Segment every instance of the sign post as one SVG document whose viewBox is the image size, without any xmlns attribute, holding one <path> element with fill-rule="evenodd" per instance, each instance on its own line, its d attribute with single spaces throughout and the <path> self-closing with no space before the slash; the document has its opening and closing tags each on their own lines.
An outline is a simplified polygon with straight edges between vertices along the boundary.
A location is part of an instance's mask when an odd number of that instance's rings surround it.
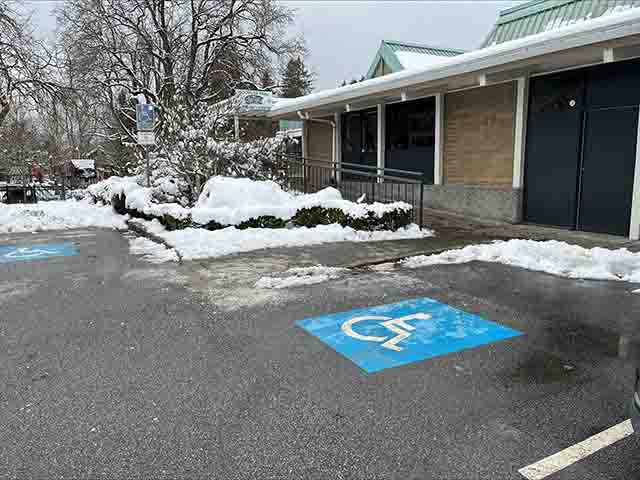
<svg viewBox="0 0 640 480">
<path fill-rule="evenodd" d="M 145 154 L 145 160 L 146 164 L 145 168 L 147 180 L 147 187 L 151 187 L 150 180 L 150 176 L 149 145 L 155 145 L 155 134 L 154 130 L 156 117 L 155 110 L 155 105 L 151 104 L 136 104 L 137 143 L 144 146 Z"/>
</svg>

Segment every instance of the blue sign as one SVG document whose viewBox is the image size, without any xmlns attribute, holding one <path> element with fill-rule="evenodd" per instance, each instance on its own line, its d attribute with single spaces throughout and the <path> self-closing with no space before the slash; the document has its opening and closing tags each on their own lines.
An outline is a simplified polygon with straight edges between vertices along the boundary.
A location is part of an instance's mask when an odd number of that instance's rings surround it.
<svg viewBox="0 0 640 480">
<path fill-rule="evenodd" d="M 428 298 L 424 298 L 387 305 L 355 310 L 300 321 L 296 324 L 319 339 L 369 373 L 407 364 L 503 340 L 521 335 L 519 331 L 491 322 Z"/>
<path fill-rule="evenodd" d="M 0 264 L 47 259 L 47 258 L 64 256 L 63 257 L 78 255 L 78 252 L 71 242 L 56 244 L 37 244 L 26 246 L 0 246 Z"/>
<path fill-rule="evenodd" d="M 155 123 L 155 109 L 153 104 L 136 104 L 136 122 L 138 131 L 150 131 L 154 129 Z"/>
</svg>

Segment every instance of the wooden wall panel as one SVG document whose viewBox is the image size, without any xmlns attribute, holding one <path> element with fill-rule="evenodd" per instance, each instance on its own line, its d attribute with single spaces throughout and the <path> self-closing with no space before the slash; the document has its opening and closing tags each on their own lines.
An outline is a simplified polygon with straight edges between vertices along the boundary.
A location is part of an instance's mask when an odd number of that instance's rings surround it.
<svg viewBox="0 0 640 480">
<path fill-rule="evenodd" d="M 333 160 L 333 129 L 331 125 L 312 121 L 306 121 L 307 143 L 307 152 L 308 158 L 313 159 L 331 161 Z"/>
<path fill-rule="evenodd" d="M 515 103 L 516 95 L 515 82 L 451 93 L 445 96 L 444 175 L 444 182 L 451 184 L 484 185 L 503 186 L 512 185 L 513 169 Z"/>
</svg>

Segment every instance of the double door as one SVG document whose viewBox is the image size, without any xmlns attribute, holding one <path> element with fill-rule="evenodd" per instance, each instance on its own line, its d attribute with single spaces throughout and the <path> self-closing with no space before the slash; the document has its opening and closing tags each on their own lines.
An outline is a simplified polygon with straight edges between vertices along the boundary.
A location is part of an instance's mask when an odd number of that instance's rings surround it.
<svg viewBox="0 0 640 480">
<path fill-rule="evenodd" d="M 629 232 L 638 131 L 638 106 L 640 102 L 640 62 L 632 61 L 536 78 L 531 81 L 531 93 L 527 133 L 527 154 L 525 172 L 524 213 L 525 221 L 593 232 L 607 233 L 626 236 Z"/>
</svg>

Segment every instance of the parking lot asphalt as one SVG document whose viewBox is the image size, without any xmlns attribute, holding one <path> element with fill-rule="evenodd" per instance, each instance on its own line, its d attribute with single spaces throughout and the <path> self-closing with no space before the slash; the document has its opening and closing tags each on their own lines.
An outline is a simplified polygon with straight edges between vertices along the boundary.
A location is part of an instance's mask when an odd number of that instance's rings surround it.
<svg viewBox="0 0 640 480">
<path fill-rule="evenodd" d="M 209 261 L 154 265 L 129 254 L 126 235 L 111 231 L 85 230 L 0 237 L 0 247 L 73 243 L 76 255 L 0 264 L 0 337 L 3 380 L 0 389 L 0 477 L 32 478 L 393 479 L 523 479 L 518 470 L 584 440 L 626 420 L 634 366 L 619 357 L 620 346 L 637 328 L 640 300 L 630 284 L 571 280 L 499 265 L 480 263 L 382 271 L 359 269 L 327 283 L 280 290 L 255 289 L 256 279 L 304 262 L 295 250 L 276 250 Z M 425 297 L 523 333 L 519 336 L 368 374 L 346 357 L 295 324 L 298 320 Z M 640 475 L 639 439 L 632 435 L 545 478 L 555 479 L 634 479 Z"/>
</svg>

